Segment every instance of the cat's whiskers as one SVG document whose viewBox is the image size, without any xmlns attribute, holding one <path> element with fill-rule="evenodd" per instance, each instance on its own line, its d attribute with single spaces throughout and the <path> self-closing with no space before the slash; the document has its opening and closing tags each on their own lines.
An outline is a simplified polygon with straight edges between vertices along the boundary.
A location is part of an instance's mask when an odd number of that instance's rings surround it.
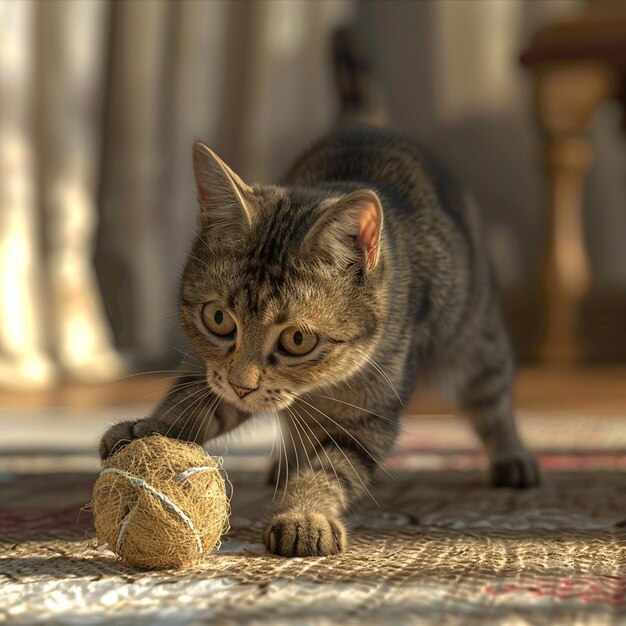
<svg viewBox="0 0 626 626">
<path fill-rule="evenodd" d="M 281 476 L 282 462 L 282 450 L 279 444 L 278 447 L 278 470 L 277 470 L 275 487 L 273 497 L 273 501 L 275 501 Z M 276 429 L 282 438 L 281 427 L 278 415 L 275 411 L 273 414 L 276 428 L 275 433 L 276 437 L 276 431 Z"/>
<path fill-rule="evenodd" d="M 121 382 L 135 377 L 144 376 L 154 375 L 159 374 L 175 374 L 171 378 L 182 375 L 197 375 L 199 374 L 198 370 L 170 369 L 166 369 L 162 370 L 143 371 L 130 374 L 120 377 L 111 382 L 116 383 Z"/>
<path fill-rule="evenodd" d="M 316 455 L 321 468 L 324 474 L 328 487 L 332 490 L 327 471 L 317 450 L 318 447 L 324 452 L 330 466 L 335 475 L 336 481 L 338 486 L 341 503 L 345 508 L 345 500 L 342 486 L 333 463 L 321 442 L 312 428 L 301 415 L 300 416 L 297 410 L 294 404 L 291 408 L 293 409 L 294 415 L 297 415 L 302 425 L 308 429 L 317 442 L 318 446 L 315 445 L 305 430 L 303 431 L 311 444 L 312 448 Z"/>
<path fill-rule="evenodd" d="M 289 426 L 284 426 L 286 427 L 291 439 L 293 448 L 293 451 L 295 455 L 296 461 L 296 484 L 297 486 L 299 476 L 300 474 L 300 467 L 297 448 L 293 435 Z"/>
<path fill-rule="evenodd" d="M 182 398 L 168 409 L 165 412 L 161 417 L 160 415 L 160 420 L 164 420 L 172 411 L 180 406 L 184 402 L 189 401 L 189 399 L 198 395 L 199 394 L 203 394 L 201 398 L 205 397 L 211 392 L 204 384 L 202 388 L 182 397 Z M 167 430 L 164 436 L 168 436 L 172 429 L 177 423 L 180 418 L 185 414 L 182 411 L 170 425 Z"/>
<path fill-rule="evenodd" d="M 196 384 L 200 383 L 202 384 L 206 384 L 206 380 L 203 376 L 199 380 L 195 380 L 191 381 L 187 380 L 181 380 L 181 382 L 175 383 L 171 387 L 168 392 L 170 392 L 179 388 L 184 385 L 192 383 Z M 158 384 L 162 380 L 180 379 L 188 376 L 192 377 L 192 374 L 188 374 L 184 376 L 182 376 L 175 374 L 173 374 L 166 377 L 161 378 L 155 383 Z"/>
<path fill-rule="evenodd" d="M 168 394 L 172 394 L 174 392 L 178 393 L 187 389 L 188 390 L 199 385 L 201 387 L 198 391 L 202 390 L 206 386 L 204 381 L 195 381 L 193 382 L 179 383 L 173 386 L 168 392 Z M 152 392 L 148 391 L 143 394 L 145 396 Z"/>
<path fill-rule="evenodd" d="M 285 456 L 285 469 L 286 477 L 283 492 L 280 503 L 282 504 L 286 495 L 287 491 L 288 484 L 289 478 L 289 460 L 286 446 L 285 441 L 283 430 L 284 429 L 280 428 L 280 438 Z"/>
<path fill-rule="evenodd" d="M 200 406 L 200 415 L 198 416 L 200 419 L 196 418 L 195 422 L 192 426 L 190 431 L 191 437 L 191 441 L 197 441 L 200 435 L 201 431 L 205 426 L 205 424 L 208 413 L 211 413 L 210 419 L 211 421 L 222 398 L 216 393 L 214 399 L 210 400 L 205 407 L 204 413 L 202 410 L 202 402 Z M 206 424 L 207 428 L 208 424 Z"/>
<path fill-rule="evenodd" d="M 278 418 L 277 415 L 278 415 L 276 411 L 275 410 L 271 412 L 275 417 L 275 418 L 272 422 L 273 426 L 272 439 L 272 444 L 270 452 L 270 458 L 273 458 L 276 436 L 276 422 Z"/>
<path fill-rule="evenodd" d="M 185 439 L 190 439 L 185 434 L 187 430 L 187 426 L 198 407 L 202 407 L 203 403 L 209 395 L 209 390 L 205 390 L 205 393 L 202 394 L 191 403 L 186 409 L 186 410 L 179 415 L 170 426 L 167 431 L 165 436 L 168 436 L 172 429 L 178 422 L 178 421 L 184 414 L 185 418 L 183 426 L 178 430 L 178 435 L 182 434 Z M 176 433 L 173 438 L 177 438 Z"/>
<path fill-rule="evenodd" d="M 179 376 L 161 377 L 158 381 L 153 381 L 150 383 L 146 382 L 146 384 L 141 386 L 141 391 L 134 392 L 134 398 L 137 400 L 142 400 L 147 397 L 153 398 L 156 390 L 158 390 L 162 383 L 168 380 L 177 379 L 181 377 Z M 188 387 L 196 385 L 204 385 L 206 381 L 198 381 L 178 383 L 173 385 L 168 389 L 167 394 L 170 394 L 176 391 L 179 391 Z M 114 404 L 111 406 L 120 406 L 124 403 L 120 402 Z"/>
<path fill-rule="evenodd" d="M 168 347 L 183 355 L 183 359 L 181 365 L 185 365 L 186 359 L 190 357 L 197 364 L 201 365 L 200 360 L 191 354 L 194 348 L 190 348 L 187 352 L 185 352 L 176 346 L 170 345 Z"/>
<path fill-rule="evenodd" d="M 335 446 L 341 453 L 350 466 L 366 492 L 376 504 L 378 507 L 379 505 L 360 475 L 342 448 L 337 442 L 325 426 L 306 409 L 302 407 L 305 412 L 309 415 L 326 434 Z M 340 484 L 339 478 L 333 465 L 329 458 L 338 482 Z M 300 397 L 298 400 L 302 400 L 306 404 L 312 408 L 316 409 L 314 406 L 309 404 Z"/>
<path fill-rule="evenodd" d="M 336 402 L 343 404 L 364 412 L 380 418 L 397 424 L 400 420 L 395 419 L 376 413 L 364 408 L 346 401 L 335 398 L 314 392 L 309 391 L 305 394 L 315 396 Z"/>
<path fill-rule="evenodd" d="M 207 403 L 203 410 L 202 403 L 199 408 L 199 413 L 192 424 L 190 431 L 190 435 L 189 440 L 192 441 L 197 442 L 201 432 L 205 425 L 208 414 L 211 413 L 211 418 L 213 417 L 218 403 L 219 403 L 219 397 L 215 395 L 215 398 Z"/>
<path fill-rule="evenodd" d="M 359 439 L 357 439 L 354 435 L 338 422 L 322 411 L 317 407 L 309 403 L 301 397 L 298 399 L 300 400 L 315 410 L 343 431 L 357 443 L 382 471 L 395 481 L 397 481 L 395 477 L 391 475 L 388 471 Z"/>
<path fill-rule="evenodd" d="M 168 390 L 167 395 L 184 390 L 184 389 L 198 385 L 205 386 L 205 381 L 201 380 L 202 381 L 196 381 L 180 383 L 176 383 Z M 159 382 L 155 382 L 151 385 L 145 387 L 143 392 L 135 392 L 135 397 L 138 399 L 142 399 L 148 396 L 153 397 L 154 395 L 155 389 L 159 387 L 161 382 L 169 379 L 165 378 Z M 180 378 L 177 376 L 173 376 L 169 378 L 176 379 Z"/>
<path fill-rule="evenodd" d="M 192 437 L 193 430 L 199 417 L 202 415 L 202 410 L 206 408 L 205 401 L 208 396 L 203 396 L 194 402 L 193 410 L 191 409 L 181 431 L 186 440 L 190 441 L 194 441 Z M 214 400 L 209 400 L 211 405 Z M 191 420 L 191 424 L 189 427 L 188 425 Z"/>
<path fill-rule="evenodd" d="M 218 410 L 222 400 L 222 398 L 218 397 L 217 402 L 209 419 L 209 423 L 207 425 L 207 430 L 210 425 L 217 411 Z"/>
<path fill-rule="evenodd" d="M 380 365 L 368 354 L 362 350 L 357 348 L 357 351 L 364 357 L 368 364 L 372 366 L 381 376 L 391 389 L 398 399 L 402 406 L 405 406 L 400 395 L 395 386 L 390 378 Z"/>
<path fill-rule="evenodd" d="M 195 381 L 176 383 L 172 388 L 169 393 L 175 392 L 179 392 L 183 390 L 191 388 L 199 385 L 203 388 L 208 388 L 205 380 L 198 380 L 200 381 Z"/>
<path fill-rule="evenodd" d="M 206 410 L 205 414 L 198 430 L 197 436 L 199 436 L 201 427 L 205 427 L 205 432 L 208 431 L 221 402 L 221 398 L 218 396 L 216 396 L 216 400 L 211 406 L 211 408 Z M 210 412 L 211 413 L 205 426 L 204 423 L 206 419 L 206 415 Z"/>
<path fill-rule="evenodd" d="M 300 433 L 300 429 L 298 425 L 298 421 L 296 416 L 291 409 L 287 408 L 287 411 L 293 421 L 294 427 L 302 445 L 302 449 L 306 456 L 311 472 L 313 472 L 312 464 L 305 444 Z"/>
<path fill-rule="evenodd" d="M 312 474 L 315 474 L 309 454 L 300 434 L 300 428 L 307 438 L 311 447 L 317 455 L 320 468 L 323 472 L 329 491 L 333 491 L 328 477 L 326 469 L 323 465 L 313 442 L 304 428 L 308 426 L 301 416 L 299 416 L 295 410 L 288 410 L 294 421 L 294 426 L 298 435 L 299 436 Z M 320 482 L 316 480 L 314 483 L 316 489 L 319 497 L 322 497 L 321 487 Z M 343 495 L 341 492 L 341 502 L 343 506 Z"/>
</svg>

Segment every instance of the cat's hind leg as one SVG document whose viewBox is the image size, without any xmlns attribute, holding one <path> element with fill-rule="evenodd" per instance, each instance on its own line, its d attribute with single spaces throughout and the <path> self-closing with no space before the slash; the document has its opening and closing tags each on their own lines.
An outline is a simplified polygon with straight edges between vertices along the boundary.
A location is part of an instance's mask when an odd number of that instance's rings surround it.
<svg viewBox="0 0 626 626">
<path fill-rule="evenodd" d="M 499 316 L 493 316 L 480 335 L 471 358 L 466 361 L 460 375 L 460 384 L 457 391 L 457 400 L 460 407 L 471 420 L 486 449 L 490 461 L 491 483 L 497 487 L 525 488 L 539 485 L 540 473 L 537 464 L 520 439 L 515 425 L 513 402 L 513 385 L 514 367 L 510 345 Z"/>
</svg>

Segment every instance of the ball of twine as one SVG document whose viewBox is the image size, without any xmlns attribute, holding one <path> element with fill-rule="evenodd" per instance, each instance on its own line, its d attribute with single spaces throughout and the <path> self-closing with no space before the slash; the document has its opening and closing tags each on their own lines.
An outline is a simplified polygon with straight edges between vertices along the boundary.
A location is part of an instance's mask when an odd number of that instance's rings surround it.
<svg viewBox="0 0 626 626">
<path fill-rule="evenodd" d="M 211 457 L 198 445 L 174 440 L 158 435 L 134 440 L 107 460 L 93 490 L 92 506 L 97 537 L 100 543 L 104 543 L 126 563 L 135 567 L 154 568 L 185 567 L 199 563 L 217 546 L 223 533 L 227 531 L 230 510 L 220 459 Z"/>
</svg>

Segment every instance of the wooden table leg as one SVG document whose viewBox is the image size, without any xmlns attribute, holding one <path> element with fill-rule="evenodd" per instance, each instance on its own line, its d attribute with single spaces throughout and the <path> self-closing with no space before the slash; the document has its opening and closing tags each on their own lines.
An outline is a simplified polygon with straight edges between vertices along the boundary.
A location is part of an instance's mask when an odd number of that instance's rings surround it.
<svg viewBox="0 0 626 626">
<path fill-rule="evenodd" d="M 542 64 L 535 66 L 537 115 L 544 134 L 545 144 L 545 164 L 548 181 L 546 228 L 546 236 L 540 278 L 542 294 L 544 329 L 540 355 L 542 361 L 553 363 L 574 362 L 581 357 L 577 331 L 579 307 L 589 288 L 590 274 L 583 229 L 583 192 L 586 175 L 592 156 L 592 151 L 584 135 L 596 109 L 614 90 L 614 75 L 608 66 L 591 62 L 563 62 Z"/>
</svg>

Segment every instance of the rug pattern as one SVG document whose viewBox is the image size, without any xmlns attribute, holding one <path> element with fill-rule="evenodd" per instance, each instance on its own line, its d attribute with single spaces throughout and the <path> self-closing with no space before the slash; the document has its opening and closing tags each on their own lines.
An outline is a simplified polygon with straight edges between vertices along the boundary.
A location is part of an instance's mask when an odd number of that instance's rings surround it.
<svg viewBox="0 0 626 626">
<path fill-rule="evenodd" d="M 612 445 L 619 437 L 606 437 L 606 423 L 598 427 L 606 444 L 587 438 L 588 450 L 564 448 L 556 435 L 539 459 L 546 476 L 542 488 L 523 492 L 491 489 L 485 485 L 484 458 L 472 447 L 450 452 L 446 446 L 449 421 L 439 429 L 429 423 L 430 438 L 406 432 L 388 466 L 393 478 L 382 475 L 373 493 L 380 506 L 370 503 L 349 512 L 350 546 L 346 553 L 327 558 L 285 559 L 266 554 L 260 538 L 266 510 L 275 490 L 265 484 L 263 471 L 231 470 L 233 490 L 231 530 L 219 551 L 197 568 L 181 571 L 144 572 L 127 568 L 95 542 L 88 503 L 95 474 L 92 470 L 61 471 L 49 459 L 50 471 L 34 473 L 6 471 L 0 476 L 0 619 L 13 624 L 321 624 L 573 624 L 614 625 L 626 623 L 626 454 Z M 626 423 L 617 419 L 610 424 L 622 437 Z"/>
</svg>

